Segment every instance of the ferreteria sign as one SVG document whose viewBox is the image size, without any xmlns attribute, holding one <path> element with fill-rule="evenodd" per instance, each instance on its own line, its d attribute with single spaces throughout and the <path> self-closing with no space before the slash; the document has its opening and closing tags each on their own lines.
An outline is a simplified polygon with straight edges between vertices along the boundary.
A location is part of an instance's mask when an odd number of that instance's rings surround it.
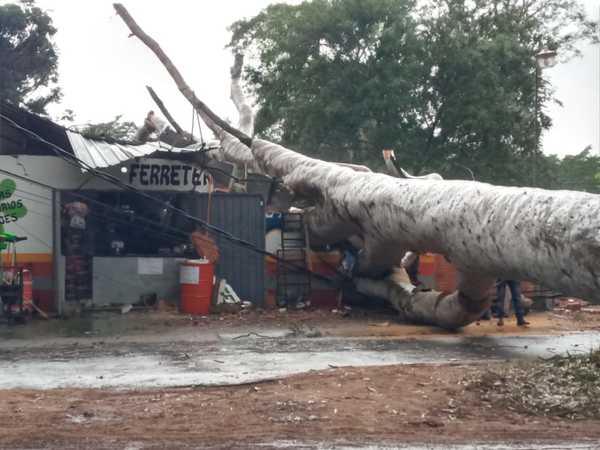
<svg viewBox="0 0 600 450">
<path fill-rule="evenodd" d="M 169 191 L 167 190 L 185 191 L 208 192 L 210 176 L 208 172 L 197 166 L 174 160 L 148 158 L 129 162 L 125 165 L 121 167 L 121 172 L 125 175 L 127 184 L 142 190 Z"/>
</svg>

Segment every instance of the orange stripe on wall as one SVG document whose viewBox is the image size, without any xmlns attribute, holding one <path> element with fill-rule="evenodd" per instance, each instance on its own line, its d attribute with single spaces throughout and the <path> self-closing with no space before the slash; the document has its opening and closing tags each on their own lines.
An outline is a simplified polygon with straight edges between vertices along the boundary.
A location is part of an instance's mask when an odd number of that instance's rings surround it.
<svg viewBox="0 0 600 450">
<path fill-rule="evenodd" d="M 53 263 L 53 254 L 49 253 L 17 253 L 17 263 Z"/>
</svg>

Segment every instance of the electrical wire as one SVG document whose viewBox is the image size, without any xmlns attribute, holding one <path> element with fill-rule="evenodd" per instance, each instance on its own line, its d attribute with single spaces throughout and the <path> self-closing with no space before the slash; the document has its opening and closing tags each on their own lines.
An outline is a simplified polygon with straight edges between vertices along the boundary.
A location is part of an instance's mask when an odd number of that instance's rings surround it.
<svg viewBox="0 0 600 450">
<path fill-rule="evenodd" d="M 35 240 L 42 244 L 46 247 L 51 250 L 53 249 L 51 245 L 43 239 L 38 236 L 27 229 L 21 224 L 18 223 L 18 222 L 14 222 L 10 225 L 14 225 L 19 228 L 25 233 L 28 235 L 31 235 L 34 239 Z"/>
<path fill-rule="evenodd" d="M 271 257 L 281 264 L 312 276 L 323 281 L 333 284 L 337 284 L 337 280 L 311 271 L 308 269 L 295 265 L 276 255 L 259 248 L 253 244 L 249 242 L 232 235 L 232 234 L 191 215 L 182 209 L 174 207 L 166 202 L 134 187 L 123 182 L 117 178 L 107 173 L 98 170 L 57 145 L 48 141 L 34 132 L 23 127 L 4 114 L 0 113 L 0 118 L 4 119 L 9 125 L 27 134 L 40 142 L 45 144 L 54 150 L 56 154 L 68 163 L 76 167 L 85 169 L 95 176 L 126 191 L 133 192 L 179 214 L 197 224 L 206 230 L 222 237 L 240 246 L 256 252 L 262 255 Z M 37 181 L 27 177 L 22 177 L 33 183 L 37 183 Z M 46 185 L 49 189 L 58 190 L 54 187 Z"/>
<path fill-rule="evenodd" d="M 149 194 L 123 182 L 114 176 L 98 170 L 69 152 L 43 138 L 36 133 L 21 126 L 8 117 L 0 113 L 0 118 L 4 119 L 12 126 L 24 132 L 54 149 L 58 156 L 74 166 L 86 169 L 92 174 L 99 178 L 123 189 L 132 192 L 149 199 L 195 222 L 202 227 L 214 233 L 219 234 L 233 241 L 237 241 L 242 246 L 255 246 L 248 242 L 238 238 L 225 231 L 189 214 L 185 211 L 175 207 Z"/>
</svg>

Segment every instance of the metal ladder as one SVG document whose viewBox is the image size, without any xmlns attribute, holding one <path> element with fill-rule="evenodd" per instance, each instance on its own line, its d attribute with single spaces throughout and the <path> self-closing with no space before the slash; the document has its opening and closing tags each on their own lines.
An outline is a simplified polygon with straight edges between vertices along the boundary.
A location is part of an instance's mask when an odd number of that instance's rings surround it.
<svg viewBox="0 0 600 450">
<path fill-rule="evenodd" d="M 285 306 L 301 301 L 306 301 L 310 295 L 311 287 L 311 279 L 307 264 L 307 246 L 303 215 L 302 213 L 283 213 L 282 218 L 281 249 L 276 252 L 279 259 L 277 265 L 277 302 L 279 306 Z"/>
</svg>

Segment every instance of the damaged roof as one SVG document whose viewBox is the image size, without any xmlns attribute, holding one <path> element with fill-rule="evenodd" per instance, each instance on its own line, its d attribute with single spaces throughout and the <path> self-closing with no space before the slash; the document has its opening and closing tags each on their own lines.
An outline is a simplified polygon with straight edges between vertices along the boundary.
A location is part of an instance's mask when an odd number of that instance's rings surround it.
<svg viewBox="0 0 600 450">
<path fill-rule="evenodd" d="M 207 148 L 201 144 L 197 144 L 183 148 L 177 148 L 158 141 L 141 144 L 111 143 L 105 141 L 87 138 L 77 132 L 68 129 L 45 118 L 4 102 L 0 102 L 0 113 L 11 121 L 71 154 L 81 161 L 86 168 L 101 169 L 117 165 L 134 158 L 149 156 L 157 152 L 191 153 Z M 0 116 L 0 154 L 9 154 L 13 155 L 28 154 L 51 156 L 59 156 L 53 146 L 42 142 L 15 127 L 8 121 Z M 209 145 L 210 149 L 218 146 Z"/>
</svg>

